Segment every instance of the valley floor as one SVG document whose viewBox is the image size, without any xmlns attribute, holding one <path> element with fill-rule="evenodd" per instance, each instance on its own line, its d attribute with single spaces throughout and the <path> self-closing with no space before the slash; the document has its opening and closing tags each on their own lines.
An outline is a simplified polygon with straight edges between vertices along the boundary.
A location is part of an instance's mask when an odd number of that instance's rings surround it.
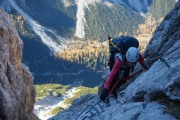
<svg viewBox="0 0 180 120">
<path fill-rule="evenodd" d="M 55 108 L 60 107 L 65 109 L 69 107 L 69 105 L 65 104 L 64 101 L 65 100 L 68 98 L 74 97 L 73 96 L 73 94 L 79 91 L 75 88 L 73 88 L 69 90 L 62 96 L 61 97 L 57 97 L 49 95 L 40 100 L 36 101 L 35 104 L 34 113 L 42 120 L 46 120 L 51 117 L 53 116 L 52 112 Z"/>
</svg>

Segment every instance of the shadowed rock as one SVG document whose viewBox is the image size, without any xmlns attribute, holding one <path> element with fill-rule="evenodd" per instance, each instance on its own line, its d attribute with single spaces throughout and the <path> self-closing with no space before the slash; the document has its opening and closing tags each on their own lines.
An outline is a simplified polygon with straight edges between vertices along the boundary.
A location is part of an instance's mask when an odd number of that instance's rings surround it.
<svg viewBox="0 0 180 120">
<path fill-rule="evenodd" d="M 32 119 L 30 120 L 36 119 L 36 118 L 33 112 L 35 99 L 35 89 L 33 85 L 33 78 L 27 67 L 23 64 L 22 63 L 22 50 L 23 44 L 9 16 L 1 10 L 0 11 L 0 102 L 0 119 L 5 120 L 23 120 Z"/>
</svg>

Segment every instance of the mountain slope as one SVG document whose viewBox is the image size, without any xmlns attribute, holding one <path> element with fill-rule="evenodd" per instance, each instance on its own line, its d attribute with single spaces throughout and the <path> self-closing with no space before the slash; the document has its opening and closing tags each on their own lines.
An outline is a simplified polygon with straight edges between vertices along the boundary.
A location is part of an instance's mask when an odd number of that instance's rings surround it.
<svg viewBox="0 0 180 120">
<path fill-rule="evenodd" d="M 33 0 L 29 1 L 25 0 L 15 0 L 20 9 L 22 9 L 25 13 L 31 17 L 33 21 L 37 21 L 38 24 L 45 28 L 50 29 L 63 37 L 71 38 L 74 36 L 81 38 L 91 38 L 101 40 L 106 40 L 107 35 L 114 36 L 118 36 L 121 32 L 129 35 L 133 35 L 135 34 L 139 24 L 144 23 L 145 19 L 143 16 L 147 13 L 151 13 L 157 20 L 165 15 L 169 10 L 173 8 L 175 2 L 174 0 L 166 1 L 159 0 L 155 1 L 142 1 L 134 0 L 136 1 L 116 0 L 86 0 L 88 1 L 80 0 L 76 1 L 72 0 L 55 0 L 53 1 L 49 0 L 45 1 L 41 0 L 37 1 Z M 58 49 L 53 47 L 57 45 L 51 45 L 53 49 Z M 148 12 L 148 7 L 150 8 Z M 54 40 L 49 40 L 52 41 Z"/>
<path fill-rule="evenodd" d="M 94 38 L 102 40 L 106 40 L 107 35 L 114 36 L 118 36 L 120 32 L 121 32 L 125 33 L 129 35 L 133 35 L 137 29 L 137 25 L 143 23 L 145 18 L 143 16 L 147 17 L 147 14 L 150 14 L 158 20 L 162 17 L 163 17 L 173 8 L 175 4 L 174 0 L 167 1 L 157 0 L 158 1 L 153 0 L 147 1 L 148 0 L 143 1 L 135 0 L 136 1 L 118 0 L 107 0 L 103 1 L 99 0 L 87 1 L 83 1 L 79 0 L 77 4 L 77 9 L 78 7 L 77 14 L 76 31 L 75 36 L 79 37 L 80 38 Z"/>
<path fill-rule="evenodd" d="M 132 10 L 136 12 L 143 13 L 147 13 L 148 11 L 148 6 L 151 4 L 152 0 L 142 0 L 144 1 L 136 0 L 132 0 L 134 1 L 128 0 L 105 0 L 106 2 L 110 2 L 114 3 L 118 5 L 121 5 L 127 7 Z"/>
<path fill-rule="evenodd" d="M 52 53 L 53 54 L 59 53 L 64 49 L 62 48 L 66 47 L 65 45 L 67 42 L 67 40 L 59 35 L 57 32 L 51 29 L 45 27 L 39 24 L 35 21 L 27 14 L 16 4 L 16 2 L 10 0 L 8 1 L 10 4 L 16 11 L 17 12 L 23 16 L 23 17 L 31 27 L 34 32 L 41 38 L 42 42 L 48 46 Z"/>
<path fill-rule="evenodd" d="M 53 29 L 53 31 L 55 31 L 62 36 L 65 37 L 66 34 L 66 37 L 68 33 L 71 34 L 73 34 L 71 30 L 71 29 L 75 28 L 76 21 L 75 20 L 76 10 L 76 6 L 73 6 L 65 7 L 61 0 L 52 0 L 54 1 L 49 0 L 43 1 L 45 0 L 34 0 L 28 1 L 30 0 L 25 0 L 25 5 L 19 2 L 19 0 L 16 0 L 16 3 L 20 3 L 17 5 L 24 10 L 22 11 L 24 11 L 36 21 L 43 26 L 49 28 Z M 24 7 L 25 6 L 27 7 Z"/>
<path fill-rule="evenodd" d="M 147 60 L 153 59 L 153 60 L 149 61 L 151 65 L 150 69 L 143 73 L 132 82 L 125 90 L 121 91 L 118 100 L 118 104 L 115 100 L 111 100 L 111 106 L 106 108 L 105 104 L 101 103 L 103 110 L 101 110 L 96 104 L 96 107 L 100 113 L 98 113 L 92 110 L 92 113 L 88 112 L 84 112 L 80 115 L 83 109 L 84 109 L 89 105 L 95 105 L 99 99 L 97 95 L 88 95 L 84 96 L 79 99 L 75 100 L 70 108 L 57 115 L 54 119 L 61 119 L 65 120 L 72 119 L 82 119 L 86 117 L 91 116 L 90 118 L 94 120 L 110 120 L 108 119 L 117 120 L 121 119 L 124 120 L 131 120 L 135 119 L 142 120 L 146 119 L 147 120 L 158 120 L 162 119 L 169 120 L 175 120 L 180 119 L 179 111 L 180 111 L 180 66 L 180 55 L 179 57 L 180 49 L 180 20 L 179 22 L 180 16 L 180 0 L 176 5 L 174 9 L 166 16 L 164 20 L 161 24 L 156 30 L 153 37 L 150 42 L 145 53 Z M 154 59 L 158 55 L 163 55 L 165 62 L 160 61 L 160 59 Z M 166 65 L 167 63 L 170 67 L 170 68 Z"/>
<path fill-rule="evenodd" d="M 149 12 L 152 16 L 153 17 L 157 20 L 161 18 L 162 16 L 164 18 L 169 11 L 171 11 L 175 4 L 175 1 L 173 0 L 169 0 L 165 2 L 163 1 L 165 0 L 153 0 L 151 5 L 149 7 Z"/>
<path fill-rule="evenodd" d="M 121 7 L 123 6 L 116 5 L 116 2 L 109 6 L 100 0 L 89 0 L 87 1 L 79 0 L 77 4 L 77 8 L 78 8 L 77 12 L 77 16 L 76 31 L 75 36 L 82 38 L 87 37 L 85 38 L 90 38 L 106 39 L 107 33 L 107 31 L 109 32 L 108 34 L 111 35 L 116 36 L 120 33 L 118 32 L 127 32 L 133 34 L 133 32 L 131 31 L 138 23 L 143 22 L 142 20 L 142 16 L 139 15 L 134 13 L 126 7 Z M 121 19 L 118 18 L 122 18 L 126 17 L 127 14 L 127 18 L 129 18 L 130 17 L 131 19 L 126 19 L 128 24 L 131 22 L 133 22 L 131 26 L 132 28 L 130 29 L 129 29 L 130 27 L 125 30 L 122 29 L 124 24 L 123 25 L 124 21 Z M 111 22 L 105 22 L 108 21 L 112 20 L 113 18 L 113 22 L 112 23 L 115 21 L 116 24 L 114 24 L 107 25 Z M 136 20 L 130 20 L 133 18 L 134 16 Z M 136 19 L 136 17 L 139 17 L 140 20 Z M 131 18 L 129 14 L 131 14 L 133 17 L 132 16 Z M 110 28 L 112 30 L 108 30 Z M 120 26 L 119 28 L 116 27 Z M 135 25 L 133 24 L 134 22 L 135 24 Z M 95 31 L 94 29 L 95 27 Z M 105 32 L 106 30 L 106 34 Z"/>
<path fill-rule="evenodd" d="M 85 29 L 85 38 L 92 38 L 96 39 L 107 40 L 107 36 L 118 36 L 120 33 L 121 32 L 125 33 L 129 35 L 133 35 L 136 31 L 137 29 L 139 24 L 144 22 L 146 20 L 139 14 L 137 14 L 130 10 L 124 7 L 119 6 L 115 5 L 113 7 L 109 8 L 105 5 L 101 4 L 97 4 L 95 5 L 89 5 L 88 9 L 85 9 L 86 16 L 85 17 L 87 26 L 86 24 Z"/>
</svg>

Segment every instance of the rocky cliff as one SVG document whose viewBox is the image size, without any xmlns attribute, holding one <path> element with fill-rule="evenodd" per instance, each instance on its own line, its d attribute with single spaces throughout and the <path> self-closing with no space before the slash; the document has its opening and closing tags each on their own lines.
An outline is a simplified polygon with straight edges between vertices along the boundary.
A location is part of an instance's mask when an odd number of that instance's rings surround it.
<svg viewBox="0 0 180 120">
<path fill-rule="evenodd" d="M 95 105 L 99 101 L 99 97 L 96 95 L 88 95 L 84 96 L 79 99 L 75 100 L 70 108 L 64 111 L 55 117 L 56 119 L 63 120 L 75 119 L 79 120 L 87 118 L 95 120 L 157 120 L 175 120 L 180 119 L 180 113 L 179 115 L 180 107 L 180 46 L 180 1 L 178 1 L 175 7 L 165 18 L 161 24 L 157 29 L 154 34 L 149 44 L 145 53 L 147 60 L 151 66 L 148 71 L 144 72 L 140 75 L 124 90 L 119 93 L 118 103 L 111 98 L 111 106 L 107 107 L 102 103 L 101 104 L 103 110 L 98 107 L 98 105 L 95 106 L 98 111 L 96 111 L 93 107 L 91 111 L 87 111 L 81 112 L 89 105 Z"/>
<path fill-rule="evenodd" d="M 9 16 L 1 10 L 0 11 L 0 102 L 0 120 L 25 120 L 29 119 L 31 120 L 36 119 L 34 113 L 33 113 L 35 98 L 35 89 L 33 85 L 33 78 L 27 67 L 23 64 L 22 63 L 22 50 L 23 44 Z"/>
</svg>

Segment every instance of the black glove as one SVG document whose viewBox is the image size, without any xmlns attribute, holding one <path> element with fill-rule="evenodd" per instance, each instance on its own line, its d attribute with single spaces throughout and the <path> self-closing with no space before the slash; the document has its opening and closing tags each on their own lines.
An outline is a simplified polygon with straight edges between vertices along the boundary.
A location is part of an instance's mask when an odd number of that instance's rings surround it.
<svg viewBox="0 0 180 120">
<path fill-rule="evenodd" d="M 107 98 L 109 91 L 110 90 L 104 89 L 103 90 L 100 96 L 100 99 L 103 101 Z"/>
</svg>

